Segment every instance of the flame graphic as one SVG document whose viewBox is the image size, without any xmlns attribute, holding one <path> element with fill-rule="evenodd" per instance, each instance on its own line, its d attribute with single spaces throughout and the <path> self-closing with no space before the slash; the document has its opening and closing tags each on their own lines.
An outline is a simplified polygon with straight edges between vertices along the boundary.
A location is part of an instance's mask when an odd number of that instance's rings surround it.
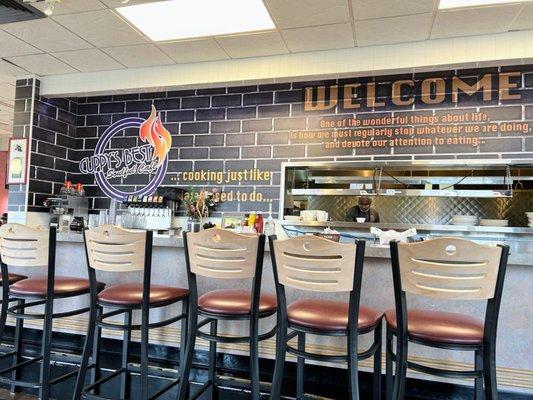
<svg viewBox="0 0 533 400">
<path fill-rule="evenodd" d="M 154 105 L 152 105 L 152 110 L 148 119 L 144 122 L 142 124 L 139 130 L 140 139 L 144 142 L 148 142 L 154 149 L 152 159 L 158 158 L 158 166 L 162 164 L 171 147 L 172 139 L 171 135 L 163 125 Z"/>
</svg>

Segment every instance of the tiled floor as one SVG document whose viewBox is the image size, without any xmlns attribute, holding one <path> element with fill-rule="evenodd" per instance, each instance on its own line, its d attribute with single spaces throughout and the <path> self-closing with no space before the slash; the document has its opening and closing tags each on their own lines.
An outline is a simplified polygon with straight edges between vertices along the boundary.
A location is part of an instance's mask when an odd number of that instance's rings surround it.
<svg viewBox="0 0 533 400">
<path fill-rule="evenodd" d="M 0 389 L 0 399 L 5 400 L 35 400 L 38 398 L 37 397 L 25 394 L 17 394 L 13 396 L 11 396 L 8 390 L 6 390 Z"/>
</svg>

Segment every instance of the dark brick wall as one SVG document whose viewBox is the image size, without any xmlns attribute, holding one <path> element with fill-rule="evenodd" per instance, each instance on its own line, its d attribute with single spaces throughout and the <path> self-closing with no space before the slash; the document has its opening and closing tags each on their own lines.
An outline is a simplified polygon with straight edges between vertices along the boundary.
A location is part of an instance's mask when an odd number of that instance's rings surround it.
<svg viewBox="0 0 533 400">
<path fill-rule="evenodd" d="M 533 65 L 519 68 L 525 72 L 519 83 L 523 100 L 515 101 L 482 103 L 479 96 L 460 96 L 458 105 L 447 101 L 437 105 L 425 105 L 417 97 L 412 105 L 400 107 L 392 105 L 389 98 L 383 97 L 376 100 L 385 102 L 385 106 L 372 108 L 365 106 L 355 111 L 346 111 L 336 107 L 323 113 L 307 113 L 303 111 L 303 87 L 315 85 L 354 82 L 375 81 L 377 96 L 387 93 L 391 81 L 399 79 L 412 79 L 419 81 L 427 77 L 440 76 L 449 81 L 454 74 L 463 77 L 479 77 L 485 72 L 494 72 L 518 69 L 513 67 L 484 70 L 462 70 L 395 76 L 275 84 L 92 97 L 72 99 L 37 99 L 36 108 L 38 135 L 33 138 L 41 157 L 41 165 L 33 165 L 34 179 L 42 188 L 31 190 L 30 206 L 38 206 L 45 188 L 55 193 L 64 175 L 85 184 L 87 194 L 96 208 L 106 207 L 108 202 L 95 184 L 92 176 L 77 174 L 76 161 L 92 154 L 98 138 L 110 124 L 125 117 L 148 117 L 152 103 L 159 110 L 165 125 L 173 136 L 173 147 L 169 154 L 169 166 L 164 185 L 177 186 L 176 178 L 180 172 L 193 170 L 255 168 L 272 171 L 272 176 L 269 182 L 243 182 L 239 185 L 219 186 L 224 190 L 258 191 L 274 199 L 273 203 L 231 202 L 222 205 L 218 211 L 242 211 L 257 210 L 278 212 L 279 204 L 280 163 L 284 161 L 322 160 L 326 161 L 403 159 L 504 158 L 533 157 L 533 139 L 530 134 L 510 134 L 499 132 L 488 135 L 478 146 L 462 145 L 443 147 L 392 147 L 324 150 L 320 142 L 304 142 L 289 139 L 292 130 L 317 130 L 319 118 L 362 118 L 369 115 L 439 115 L 450 112 L 483 111 L 495 122 L 533 120 Z M 138 132 L 125 132 L 116 141 L 125 147 L 139 144 Z M 143 183 L 142 179 L 127 179 L 116 183 L 127 189 L 132 189 Z M 49 168 L 60 172 L 47 174 Z M 208 181 L 204 186 L 213 187 Z"/>
</svg>

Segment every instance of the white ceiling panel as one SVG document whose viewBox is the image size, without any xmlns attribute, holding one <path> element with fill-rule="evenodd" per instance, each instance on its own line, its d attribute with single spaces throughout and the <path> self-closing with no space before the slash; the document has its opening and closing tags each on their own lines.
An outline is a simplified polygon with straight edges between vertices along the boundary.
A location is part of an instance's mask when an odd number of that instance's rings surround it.
<svg viewBox="0 0 533 400">
<path fill-rule="evenodd" d="M 1 28 L 16 37 L 46 52 L 64 51 L 91 48 L 90 44 L 49 18 L 39 19 L 9 24 L 2 25 Z"/>
<path fill-rule="evenodd" d="M 87 49 L 85 50 L 78 50 L 74 51 L 53 53 L 55 57 L 69 65 L 83 72 L 99 71 L 119 69 L 123 68 L 124 66 L 102 51 L 98 49 Z"/>
<path fill-rule="evenodd" d="M 1 82 L 0 85 L 0 101 L 14 100 L 15 96 L 15 83 L 14 81 L 10 83 L 6 82 Z"/>
<path fill-rule="evenodd" d="M 99 0 L 103 3 L 110 8 L 115 8 L 127 6 L 149 3 L 161 1 L 162 0 L 130 0 L 127 4 L 123 4 L 123 0 Z"/>
<path fill-rule="evenodd" d="M 512 30 L 518 30 L 533 29 L 533 3 L 526 3 L 517 17 L 512 24 L 510 28 Z"/>
<path fill-rule="evenodd" d="M 174 64 L 174 61 L 155 45 L 153 44 L 141 44 L 139 45 L 114 47 L 102 49 L 108 54 L 124 65 L 129 68 L 145 67 L 150 66 Z"/>
<path fill-rule="evenodd" d="M 357 46 L 381 45 L 395 43 L 425 40 L 429 39 L 433 18 L 433 13 L 412 15 L 360 21 L 356 21 L 355 25 L 356 31 L 356 42 Z"/>
<path fill-rule="evenodd" d="M 40 50 L 18 39 L 4 31 L 0 30 L 0 58 L 4 57 L 23 55 L 40 53 Z"/>
<path fill-rule="evenodd" d="M 356 20 L 375 19 L 396 16 L 433 12 L 437 4 L 438 0 L 374 0 L 370 1 L 366 0 L 351 0 L 352 2 L 353 13 Z"/>
<path fill-rule="evenodd" d="M 101 1 L 97 0 L 61 0 L 61 3 L 55 4 L 54 11 L 53 15 L 60 15 L 85 12 L 104 9 L 107 7 Z M 44 10 L 45 6 L 45 2 L 43 1 L 41 2 L 33 2 L 32 6 L 42 11 Z"/>
<path fill-rule="evenodd" d="M 438 38 L 477 35 L 502 32 L 507 31 L 512 22 L 519 12 L 522 6 L 519 4 L 504 5 L 463 9 L 454 9 L 439 11 L 436 16 L 431 36 L 431 38 Z"/>
<path fill-rule="evenodd" d="M 206 39 L 161 43 L 157 45 L 177 63 L 197 62 L 227 59 L 230 58 L 226 53 L 213 38 L 208 38 Z"/>
<path fill-rule="evenodd" d="M 348 0 L 266 0 L 265 2 L 278 28 L 291 28 L 309 26 L 322 25 L 345 22 L 349 21 L 350 18 L 348 4 Z"/>
<path fill-rule="evenodd" d="M 98 47 L 109 47 L 144 43 L 148 40 L 110 10 L 101 10 L 84 13 L 65 15 L 61 15 L 53 17 L 59 23 L 89 42 Z"/>
<path fill-rule="evenodd" d="M 280 34 L 277 32 L 267 32 L 259 33 L 217 37 L 216 40 L 232 58 L 240 58 L 284 54 L 289 53 L 289 51 Z"/>
<path fill-rule="evenodd" d="M 0 73 L 10 75 L 14 77 L 17 76 L 23 75 L 29 73 L 26 70 L 3 60 L 0 60 Z"/>
<path fill-rule="evenodd" d="M 301 52 L 317 50 L 321 50 L 345 48 L 354 47 L 354 41 L 351 23 L 344 23 L 342 24 L 335 24 L 311 27 L 282 30 L 282 35 L 291 52 Z"/>
<path fill-rule="evenodd" d="M 13 57 L 8 58 L 8 60 L 25 69 L 30 72 L 40 75 L 45 75 L 62 74 L 76 72 L 76 70 L 68 65 L 57 59 L 49 54 L 38 54 L 36 55 L 32 55 Z"/>
</svg>

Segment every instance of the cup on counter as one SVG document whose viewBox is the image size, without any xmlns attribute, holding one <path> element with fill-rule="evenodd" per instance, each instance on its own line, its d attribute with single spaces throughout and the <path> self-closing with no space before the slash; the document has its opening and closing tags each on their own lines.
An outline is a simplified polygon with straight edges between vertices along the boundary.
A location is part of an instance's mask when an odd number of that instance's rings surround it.
<svg viewBox="0 0 533 400">
<path fill-rule="evenodd" d="M 356 221 L 359 223 L 363 223 L 367 220 L 364 218 L 356 218 Z"/>
<path fill-rule="evenodd" d="M 316 213 L 316 220 L 321 222 L 328 221 L 328 212 L 321 210 L 317 210 Z"/>
</svg>

